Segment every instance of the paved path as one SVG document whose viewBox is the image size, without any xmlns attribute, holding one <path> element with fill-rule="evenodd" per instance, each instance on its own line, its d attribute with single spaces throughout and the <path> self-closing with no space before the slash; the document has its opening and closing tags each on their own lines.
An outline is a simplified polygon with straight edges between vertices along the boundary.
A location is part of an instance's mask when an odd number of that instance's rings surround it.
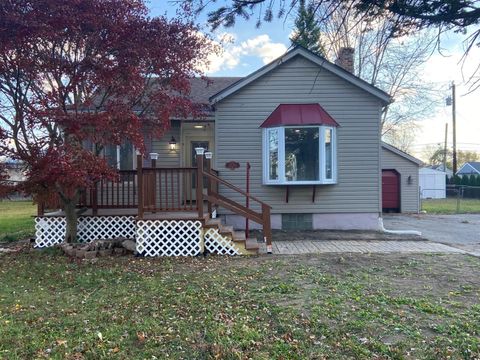
<svg viewBox="0 0 480 360">
<path fill-rule="evenodd" d="M 348 241 L 336 240 L 332 241 L 300 240 L 294 241 L 281 241 L 273 242 L 273 254 L 280 254 L 288 255 L 297 254 L 322 253 L 458 253 L 462 254 L 467 252 L 460 249 L 438 243 L 427 241 Z"/>
<path fill-rule="evenodd" d="M 422 237 L 437 242 L 465 250 L 475 255 L 480 256 L 480 214 L 437 215 L 428 214 L 410 215 L 398 214 L 400 215 L 385 215 L 383 219 L 385 228 L 395 230 L 417 230 L 422 232 Z"/>
</svg>

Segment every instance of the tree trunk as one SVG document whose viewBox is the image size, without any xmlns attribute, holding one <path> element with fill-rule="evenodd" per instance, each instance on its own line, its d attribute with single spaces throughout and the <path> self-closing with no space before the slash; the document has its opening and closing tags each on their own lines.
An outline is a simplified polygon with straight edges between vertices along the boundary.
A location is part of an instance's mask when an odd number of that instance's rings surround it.
<svg viewBox="0 0 480 360">
<path fill-rule="evenodd" d="M 78 215 L 77 217 L 76 203 L 75 199 L 70 199 L 64 202 L 64 209 L 66 221 L 66 225 L 65 242 L 69 243 L 73 243 L 77 242 L 77 221 Z"/>
</svg>

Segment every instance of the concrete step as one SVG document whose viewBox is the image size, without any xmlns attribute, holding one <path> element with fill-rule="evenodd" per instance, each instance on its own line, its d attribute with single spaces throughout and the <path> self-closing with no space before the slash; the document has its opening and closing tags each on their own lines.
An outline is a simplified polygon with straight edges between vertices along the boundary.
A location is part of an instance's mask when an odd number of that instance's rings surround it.
<svg viewBox="0 0 480 360">
<path fill-rule="evenodd" d="M 233 240 L 237 242 L 241 242 L 246 240 L 245 231 L 234 231 L 233 234 Z"/>
<path fill-rule="evenodd" d="M 214 219 L 208 219 L 205 223 L 205 227 L 220 227 L 218 226 L 222 225 L 221 220 L 220 218 L 216 218 Z"/>
<path fill-rule="evenodd" d="M 245 242 L 245 248 L 248 250 L 258 250 L 260 246 L 259 245 L 256 238 L 248 238 Z"/>
<path fill-rule="evenodd" d="M 232 235 L 234 231 L 233 226 L 221 225 L 219 227 L 219 231 L 221 234 L 225 234 Z"/>
</svg>

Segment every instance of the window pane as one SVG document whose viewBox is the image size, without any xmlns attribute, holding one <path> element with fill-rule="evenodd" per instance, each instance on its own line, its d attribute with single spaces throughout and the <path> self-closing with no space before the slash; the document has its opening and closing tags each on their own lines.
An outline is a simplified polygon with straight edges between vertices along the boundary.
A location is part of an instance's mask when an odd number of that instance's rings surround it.
<svg viewBox="0 0 480 360">
<path fill-rule="evenodd" d="M 120 170 L 133 170 L 133 145 L 129 142 L 127 142 L 121 145 L 120 146 L 120 160 L 119 158 L 120 166 Z"/>
<path fill-rule="evenodd" d="M 106 145 L 104 149 L 105 153 L 105 157 L 108 164 L 110 166 L 114 168 L 117 168 L 117 146 L 115 145 Z"/>
<path fill-rule="evenodd" d="M 268 160 L 269 176 L 269 180 L 278 180 L 278 130 L 268 130 Z"/>
<path fill-rule="evenodd" d="M 328 179 L 332 179 L 332 174 L 333 170 L 332 169 L 333 159 L 332 154 L 333 156 L 332 149 L 332 129 L 325 129 L 325 178 Z"/>
<path fill-rule="evenodd" d="M 319 128 L 285 128 L 285 176 L 287 181 L 312 181 L 319 180 Z"/>
</svg>

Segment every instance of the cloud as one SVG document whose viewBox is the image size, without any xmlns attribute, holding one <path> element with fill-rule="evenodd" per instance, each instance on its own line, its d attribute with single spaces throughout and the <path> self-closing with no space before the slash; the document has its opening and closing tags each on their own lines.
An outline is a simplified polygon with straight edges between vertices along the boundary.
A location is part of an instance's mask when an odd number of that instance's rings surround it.
<svg viewBox="0 0 480 360">
<path fill-rule="evenodd" d="M 284 44 L 272 42 L 271 38 L 266 34 L 259 35 L 253 38 L 243 41 L 239 44 L 235 46 L 236 38 L 235 34 L 227 33 L 222 33 L 214 40 L 218 45 L 222 45 L 222 51 L 218 54 L 212 54 L 209 58 L 210 64 L 207 73 L 212 74 L 219 71 L 227 69 L 234 69 L 241 63 L 245 63 L 244 57 L 251 56 L 260 58 L 265 65 L 286 52 L 287 48 Z"/>
<path fill-rule="evenodd" d="M 261 58 L 264 64 L 266 64 L 272 61 L 283 54 L 287 51 L 287 47 L 282 43 L 276 43 L 272 42 L 270 38 L 267 34 L 263 34 L 256 37 L 252 39 L 249 39 L 241 43 L 242 54 L 247 55 L 252 55 L 257 56 Z"/>
</svg>

